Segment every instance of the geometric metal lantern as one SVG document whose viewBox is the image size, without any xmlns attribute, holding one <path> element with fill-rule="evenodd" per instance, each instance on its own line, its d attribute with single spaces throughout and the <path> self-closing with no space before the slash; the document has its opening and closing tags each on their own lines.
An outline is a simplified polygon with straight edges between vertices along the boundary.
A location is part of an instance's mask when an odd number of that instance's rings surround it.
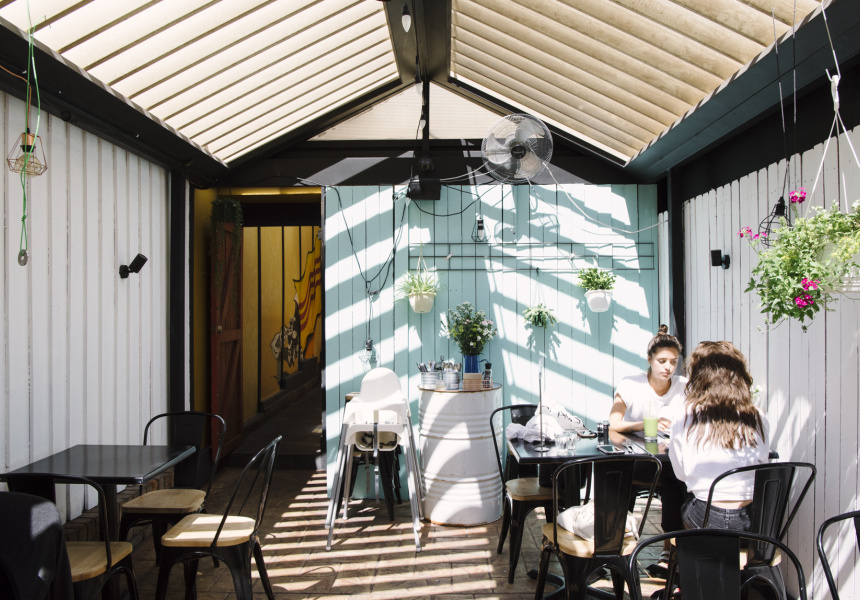
<svg viewBox="0 0 860 600">
<path fill-rule="evenodd" d="M 18 145 L 13 148 L 7 157 L 7 163 L 9 168 L 12 172 L 19 173 L 23 171 L 30 176 L 37 176 L 43 174 L 47 169 L 47 164 L 41 142 L 40 137 L 29 133 L 29 127 L 26 133 L 21 134 Z"/>
</svg>

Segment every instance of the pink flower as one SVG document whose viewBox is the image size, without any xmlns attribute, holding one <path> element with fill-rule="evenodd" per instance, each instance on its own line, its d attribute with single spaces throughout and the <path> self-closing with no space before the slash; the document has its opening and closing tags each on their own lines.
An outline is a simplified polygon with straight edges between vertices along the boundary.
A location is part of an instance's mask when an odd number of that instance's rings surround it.
<svg viewBox="0 0 860 600">
<path fill-rule="evenodd" d="M 817 290 L 819 285 L 820 281 L 819 279 L 812 280 L 804 277 L 801 282 L 804 290 L 808 290 L 810 289 Z"/>
<path fill-rule="evenodd" d="M 801 203 L 805 201 L 807 194 L 804 187 L 802 187 L 797 190 L 790 192 L 789 196 L 792 203 Z"/>
<path fill-rule="evenodd" d="M 752 237 L 752 231 L 750 227 L 743 227 L 738 233 L 739 236 L 743 238 L 744 237 Z"/>
<path fill-rule="evenodd" d="M 815 303 L 813 298 L 809 294 L 805 294 L 795 298 L 794 300 L 797 306 L 802 308 L 811 305 Z"/>
</svg>

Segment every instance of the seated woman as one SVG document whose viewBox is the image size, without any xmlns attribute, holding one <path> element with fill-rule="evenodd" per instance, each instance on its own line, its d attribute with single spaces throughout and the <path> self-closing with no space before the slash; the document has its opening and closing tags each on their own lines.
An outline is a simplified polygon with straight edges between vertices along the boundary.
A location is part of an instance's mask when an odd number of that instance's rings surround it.
<svg viewBox="0 0 860 600">
<path fill-rule="evenodd" d="M 646 353 L 649 369 L 645 372 L 624 378 L 619 382 L 609 418 L 610 429 L 622 433 L 642 431 L 644 427 L 644 420 L 650 410 L 659 417 L 658 429 L 667 432 L 672 424 L 667 416 L 676 412 L 683 406 L 686 377 L 674 377 L 682 347 L 677 338 L 669 333 L 666 325 L 661 325 L 657 333 L 649 342 Z M 664 464 L 658 486 L 662 507 L 661 526 L 665 532 L 678 530 L 683 527 L 680 510 L 686 491 L 672 471 L 669 464 Z M 662 575 L 669 558 L 669 542 L 666 541 L 656 570 L 648 569 L 652 575 Z"/>
<path fill-rule="evenodd" d="M 671 432 L 670 459 L 677 477 L 686 483 L 689 494 L 681 509 L 685 529 L 698 528 L 702 526 L 709 490 L 714 479 L 729 469 L 768 462 L 770 436 L 767 420 L 753 404 L 750 391 L 752 379 L 748 371 L 745 356 L 728 341 L 701 342 L 687 361 L 688 379 L 684 409 L 672 420 Z M 750 530 L 749 505 L 752 501 L 754 474 L 731 476 L 719 484 L 714 495 L 708 523 L 708 528 Z"/>
</svg>

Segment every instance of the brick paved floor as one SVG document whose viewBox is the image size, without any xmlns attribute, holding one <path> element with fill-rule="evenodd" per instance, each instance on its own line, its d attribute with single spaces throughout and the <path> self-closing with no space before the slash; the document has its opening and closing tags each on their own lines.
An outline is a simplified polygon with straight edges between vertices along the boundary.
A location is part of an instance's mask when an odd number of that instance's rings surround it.
<svg viewBox="0 0 860 600">
<path fill-rule="evenodd" d="M 424 599 L 529 599 L 534 597 L 536 583 L 527 577 L 527 571 L 538 567 L 540 529 L 545 520 L 541 509 L 530 514 L 525 530 L 522 553 L 513 585 L 508 583 L 508 543 L 501 554 L 496 553 L 501 521 L 475 527 L 446 527 L 424 522 L 421 533 L 422 552 L 415 553 L 408 500 L 396 507 L 394 522 L 389 521 L 384 505 L 371 500 L 352 502 L 348 522 L 338 521 L 335 543 L 331 551 L 325 551 L 326 533 L 324 523 L 327 506 L 325 473 L 320 471 L 275 470 L 262 532 L 262 546 L 270 578 L 278 600 L 319 599 L 331 600 Z M 198 573 L 198 600 L 222 600 L 235 597 L 231 577 L 223 565 L 216 569 L 210 561 L 201 561 Z M 157 574 L 151 540 L 147 538 L 134 550 L 133 559 L 141 597 L 148 600 L 154 597 Z M 226 467 L 217 477 L 208 505 L 210 513 L 217 513 L 230 493 L 240 469 Z M 182 568 L 177 566 L 172 572 L 168 599 L 183 599 Z M 655 503 L 646 525 L 646 536 L 659 532 L 659 503 Z M 254 594 L 257 599 L 266 597 L 255 572 Z M 646 596 L 659 586 L 649 580 L 642 580 Z M 561 573 L 559 566 L 553 558 L 551 572 Z M 596 585 L 610 590 L 609 579 Z M 653 554 L 643 564 L 653 562 Z"/>
</svg>

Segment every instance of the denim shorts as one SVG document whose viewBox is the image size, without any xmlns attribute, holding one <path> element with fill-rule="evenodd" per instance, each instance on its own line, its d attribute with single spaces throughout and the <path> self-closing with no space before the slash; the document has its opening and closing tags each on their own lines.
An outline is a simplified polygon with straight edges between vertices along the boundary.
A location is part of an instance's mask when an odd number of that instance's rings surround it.
<svg viewBox="0 0 860 600">
<path fill-rule="evenodd" d="M 715 506 L 711 506 L 708 518 L 707 528 L 714 529 L 728 529 L 744 531 L 750 531 L 751 522 L 750 513 L 751 505 L 736 509 L 728 509 Z M 683 504 L 681 512 L 685 529 L 692 529 L 701 528 L 704 519 L 707 503 L 696 498 L 693 494 L 688 494 L 687 500 Z"/>
</svg>

